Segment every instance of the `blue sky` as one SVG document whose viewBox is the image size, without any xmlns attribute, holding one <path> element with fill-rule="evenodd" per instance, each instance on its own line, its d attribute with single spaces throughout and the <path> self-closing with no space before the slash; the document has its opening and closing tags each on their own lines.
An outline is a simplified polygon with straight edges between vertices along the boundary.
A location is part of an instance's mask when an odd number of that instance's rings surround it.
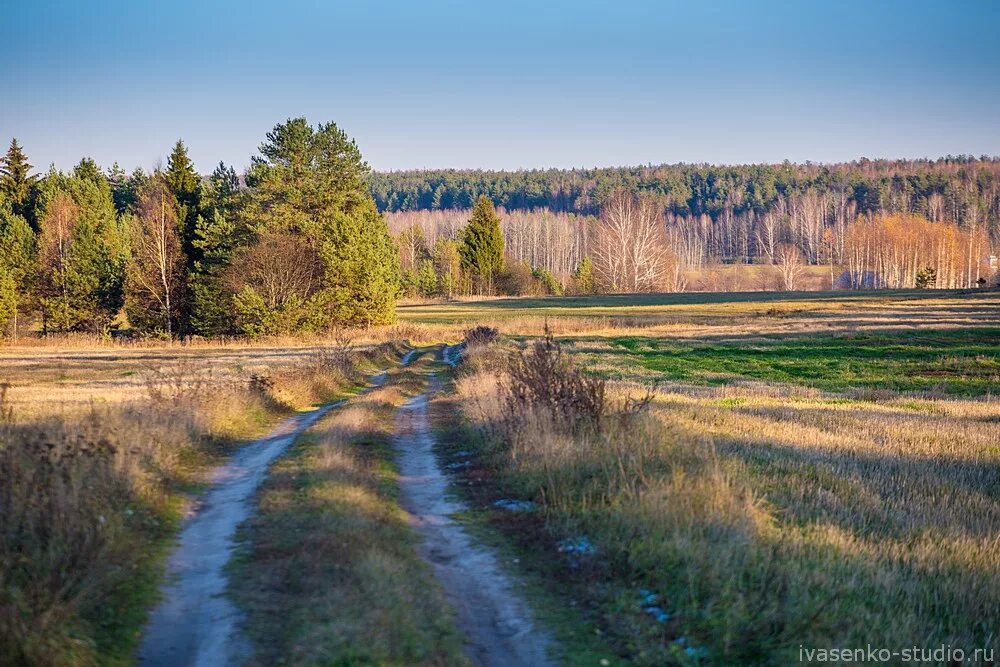
<svg viewBox="0 0 1000 667">
<path fill-rule="evenodd" d="M 559 1 L 283 2 L 141 1 L 65 2 L 0 0 L 0 143 L 16 135 L 36 166 L 68 168 L 86 154 L 104 165 L 155 167 L 182 136 L 199 170 L 209 172 L 220 159 L 243 168 L 269 128 L 290 116 L 336 122 L 354 137 L 373 168 L 464 167 L 507 168 L 594 166 L 674 162 L 840 161 L 862 157 L 917 157 L 964 153 L 1000 155 L 1000 1 L 853 1 Z"/>
</svg>

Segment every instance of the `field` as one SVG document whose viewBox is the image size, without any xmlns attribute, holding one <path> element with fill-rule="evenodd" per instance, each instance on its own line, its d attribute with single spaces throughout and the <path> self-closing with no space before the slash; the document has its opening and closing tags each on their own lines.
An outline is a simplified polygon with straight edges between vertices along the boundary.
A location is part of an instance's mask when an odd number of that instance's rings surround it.
<svg viewBox="0 0 1000 667">
<path fill-rule="evenodd" d="M 344 396 L 348 402 L 305 432 L 276 464 L 256 495 L 254 516 L 243 525 L 229 593 L 244 613 L 256 664 L 354 662 L 461 663 L 464 619 L 404 506 L 397 421 L 413 400 L 428 397 L 437 454 L 455 495 L 468 505 L 454 519 L 497 554 L 551 640 L 552 661 L 579 664 L 786 664 L 806 648 L 876 645 L 997 649 L 1000 600 L 1000 296 L 997 292 L 871 292 L 625 295 L 401 304 L 397 326 L 328 340 L 162 346 L 80 342 L 0 348 L 2 509 L 10 517 L 0 535 L 0 661 L 37 664 L 131 663 L 172 542 L 211 470 L 239 446 L 297 411 Z M 473 326 L 498 328 L 497 339 L 470 340 L 456 369 L 435 360 Z M 369 374 L 391 368 L 384 385 L 357 397 Z M 429 351 L 406 369 L 396 369 L 403 351 Z"/>
<path fill-rule="evenodd" d="M 541 408 L 512 425 L 495 369 L 504 362 L 487 360 L 458 377 L 454 401 L 466 417 L 464 437 L 480 442 L 471 485 L 486 487 L 484 502 L 506 497 L 537 503 L 540 519 L 487 518 L 530 555 L 521 562 L 543 563 L 564 539 L 586 539 L 596 555 L 589 575 L 571 561 L 553 569 L 535 568 L 539 580 L 557 582 L 552 593 L 581 605 L 621 657 L 644 664 L 711 658 L 713 662 L 787 662 L 795 659 L 799 646 L 936 645 L 995 648 L 998 617 L 1000 483 L 1000 300 L 996 293 L 899 293 L 890 294 L 754 295 L 669 295 L 497 301 L 403 308 L 402 317 L 429 327 L 453 327 L 488 321 L 523 346 L 548 325 L 564 356 L 586 372 L 610 379 L 609 393 L 640 395 L 642 385 L 656 384 L 655 394 L 642 420 L 617 420 L 599 431 L 566 429 Z"/>
</svg>

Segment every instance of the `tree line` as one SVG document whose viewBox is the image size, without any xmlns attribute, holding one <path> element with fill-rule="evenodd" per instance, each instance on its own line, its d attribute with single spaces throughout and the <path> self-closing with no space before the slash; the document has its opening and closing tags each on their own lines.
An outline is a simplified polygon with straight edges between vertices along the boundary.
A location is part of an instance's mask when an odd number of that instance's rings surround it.
<svg viewBox="0 0 1000 667">
<path fill-rule="evenodd" d="M 36 174 L 16 139 L 0 161 L 0 324 L 14 331 L 34 323 L 43 334 L 76 331 L 109 332 L 116 324 L 141 335 L 173 338 L 177 336 L 263 335 L 318 331 L 343 324 L 368 325 L 393 321 L 400 280 L 397 250 L 368 187 L 369 168 L 355 143 L 333 123 L 312 126 L 299 117 L 273 127 L 241 179 L 233 168 L 222 163 L 205 179 L 195 171 L 182 140 L 177 142 L 164 168 L 148 173 L 139 168 L 127 175 L 117 164 L 105 172 L 87 157 L 66 174 L 53 168 L 43 175 Z"/>
<path fill-rule="evenodd" d="M 477 197 L 487 195 L 496 205 L 509 211 L 537 209 L 580 215 L 598 215 L 614 191 L 623 190 L 639 193 L 655 201 L 696 247 L 690 251 L 712 260 L 750 263 L 761 257 L 772 258 L 778 241 L 769 244 L 779 226 L 788 226 L 789 241 L 801 246 L 815 263 L 824 226 L 843 227 L 860 216 L 887 214 L 919 215 L 933 222 L 952 221 L 964 228 L 985 230 L 993 243 L 1000 241 L 1000 158 L 959 156 L 930 160 L 862 160 L 836 165 L 800 164 L 717 166 L 684 164 L 619 168 L 513 171 L 433 170 L 375 173 L 370 176 L 371 190 L 381 211 L 435 210 L 470 207 Z"/>
<path fill-rule="evenodd" d="M 566 293 L 672 291 L 721 288 L 713 280 L 722 264 L 708 253 L 711 220 L 706 216 L 693 222 L 665 212 L 659 199 L 620 188 L 608 197 L 598 216 L 582 216 L 536 209 L 528 211 L 493 209 L 492 200 L 482 195 L 473 210 L 400 211 L 388 214 L 389 227 L 399 244 L 404 293 L 411 296 L 453 296 L 457 294 L 558 295 Z M 776 211 L 762 217 L 753 231 L 760 253 L 751 260 L 758 267 L 745 273 L 743 281 L 724 289 L 785 289 L 820 288 L 863 289 L 923 287 L 957 288 L 986 286 L 998 280 L 992 241 L 983 227 L 964 227 L 947 220 L 932 221 L 918 214 L 874 214 L 827 220 L 813 195 L 792 205 L 809 221 L 800 225 L 788 206 L 779 203 Z M 468 279 L 458 253 L 467 241 L 466 222 L 487 207 L 495 217 L 503 259 L 491 269 L 489 284 Z"/>
</svg>

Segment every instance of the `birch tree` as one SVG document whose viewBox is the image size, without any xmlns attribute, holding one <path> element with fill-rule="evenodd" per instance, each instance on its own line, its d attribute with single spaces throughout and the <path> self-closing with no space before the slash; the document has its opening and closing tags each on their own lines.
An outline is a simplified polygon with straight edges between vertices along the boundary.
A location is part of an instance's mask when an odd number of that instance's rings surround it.
<svg viewBox="0 0 1000 667">
<path fill-rule="evenodd" d="M 131 324 L 139 331 L 146 334 L 160 334 L 172 339 L 179 332 L 181 312 L 186 296 L 185 271 L 186 259 L 182 249 L 177 217 L 177 207 L 168 186 L 159 179 L 155 179 L 141 196 L 138 216 L 129 218 L 131 250 L 126 283 L 126 310 Z"/>
<path fill-rule="evenodd" d="M 657 207 L 649 201 L 623 191 L 617 191 L 611 197 L 603 209 L 597 230 L 593 253 L 594 271 L 599 282 L 609 291 L 626 292 L 641 292 L 652 291 L 661 285 L 669 258 L 663 219 Z"/>
</svg>

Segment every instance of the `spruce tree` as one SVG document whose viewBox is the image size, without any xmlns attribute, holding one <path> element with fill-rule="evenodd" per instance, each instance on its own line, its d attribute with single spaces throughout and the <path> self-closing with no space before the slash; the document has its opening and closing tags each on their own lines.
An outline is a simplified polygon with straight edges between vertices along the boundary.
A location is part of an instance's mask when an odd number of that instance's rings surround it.
<svg viewBox="0 0 1000 667">
<path fill-rule="evenodd" d="M 176 203 L 176 216 L 180 229 L 184 252 L 191 266 L 201 256 L 194 245 L 200 210 L 201 180 L 190 159 L 183 141 L 178 139 L 168 159 L 167 169 L 165 173 L 165 180 L 171 190 Z"/>
<path fill-rule="evenodd" d="M 124 269 L 128 244 L 119 226 L 109 184 L 103 178 L 96 181 L 88 177 L 66 176 L 52 169 L 40 186 L 39 205 L 39 257 L 38 286 L 44 329 L 61 331 L 78 330 L 105 331 L 123 304 Z"/>
<path fill-rule="evenodd" d="M 499 217 L 491 200 L 483 194 L 476 202 L 468 224 L 463 231 L 460 252 L 463 269 L 477 277 L 481 289 L 485 288 L 488 293 L 493 293 L 493 282 L 496 275 L 503 270 L 504 254 L 504 244 Z"/>
<path fill-rule="evenodd" d="M 572 277 L 573 292 L 577 294 L 593 294 L 596 290 L 596 283 L 593 271 L 593 265 L 589 256 L 584 256 L 576 268 Z"/>
<path fill-rule="evenodd" d="M 12 324 L 12 335 L 16 340 L 18 324 L 18 315 L 28 306 L 31 293 L 31 284 L 36 274 L 36 240 L 33 232 L 24 218 L 0 206 L 0 256 L 3 260 L 0 264 L 0 328 L 4 327 L 8 322 Z"/>
<path fill-rule="evenodd" d="M 222 283 L 225 272 L 237 247 L 246 243 L 248 234 L 240 214 L 244 193 L 241 189 L 239 179 L 234 169 L 220 162 L 208 180 L 202 196 L 202 213 L 197 222 L 193 244 L 194 251 L 197 255 L 191 277 L 192 325 L 197 333 L 208 336 L 234 333 L 233 322 L 233 303 Z"/>
<path fill-rule="evenodd" d="M 32 197 L 39 176 L 31 174 L 32 166 L 15 138 L 11 142 L 9 149 L 0 160 L 0 189 L 9 203 L 14 214 L 22 216 L 30 221 L 32 220 Z"/>
</svg>

